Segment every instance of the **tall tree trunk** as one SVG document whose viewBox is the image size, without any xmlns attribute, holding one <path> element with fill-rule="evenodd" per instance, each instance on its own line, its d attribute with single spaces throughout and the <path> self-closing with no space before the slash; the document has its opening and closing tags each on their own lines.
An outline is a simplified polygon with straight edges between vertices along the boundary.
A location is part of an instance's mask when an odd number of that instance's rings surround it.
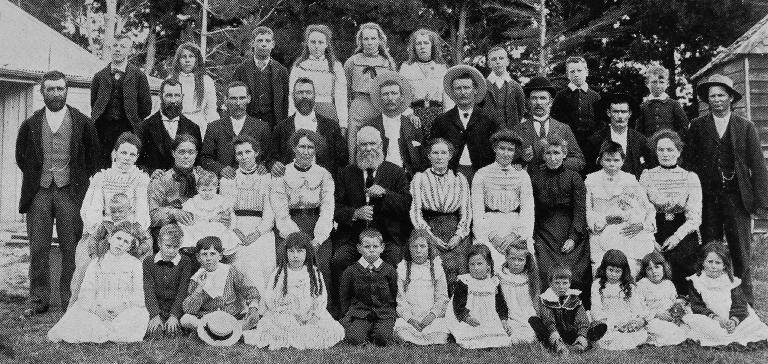
<svg viewBox="0 0 768 364">
<path fill-rule="evenodd" d="M 149 77 L 154 69 L 156 57 L 157 46 L 157 38 L 155 30 L 156 25 L 156 21 L 154 19 L 150 19 L 149 24 L 149 33 L 147 38 L 146 51 L 146 57 L 145 61 L 144 70 L 145 74 Z"/>
<path fill-rule="evenodd" d="M 114 40 L 115 33 L 115 29 L 117 6 L 117 0 L 106 0 L 105 30 L 104 37 L 102 43 L 102 59 L 109 59 L 108 55 L 112 47 Z"/>
<path fill-rule="evenodd" d="M 456 33 L 456 40 L 454 50 L 454 55 L 455 63 L 459 64 L 463 63 L 464 55 L 464 45 L 466 37 L 466 25 L 468 9 L 468 1 L 463 1 L 460 6 L 460 9 L 458 19 L 458 27 Z"/>
</svg>

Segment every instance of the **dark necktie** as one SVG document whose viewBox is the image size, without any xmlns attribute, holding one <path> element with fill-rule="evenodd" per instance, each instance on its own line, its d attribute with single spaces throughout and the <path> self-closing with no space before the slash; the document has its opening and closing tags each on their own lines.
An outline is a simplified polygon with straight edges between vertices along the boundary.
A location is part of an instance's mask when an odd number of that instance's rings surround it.
<svg viewBox="0 0 768 364">
<path fill-rule="evenodd" d="M 540 122 L 539 133 L 540 138 L 545 138 L 546 136 L 545 122 L 543 121 Z"/>
<path fill-rule="evenodd" d="M 374 170 L 371 168 L 365 170 L 365 187 L 366 189 L 371 187 L 374 183 L 374 178 L 373 174 Z"/>
</svg>

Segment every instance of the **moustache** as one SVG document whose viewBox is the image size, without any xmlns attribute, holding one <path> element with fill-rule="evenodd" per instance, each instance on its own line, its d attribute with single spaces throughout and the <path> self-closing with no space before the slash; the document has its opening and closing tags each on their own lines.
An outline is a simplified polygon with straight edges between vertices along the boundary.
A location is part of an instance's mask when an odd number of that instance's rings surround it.
<svg viewBox="0 0 768 364">
<path fill-rule="evenodd" d="M 182 110 L 182 106 L 181 103 L 163 103 L 162 106 L 162 110 L 164 115 L 172 119 L 180 115 Z"/>
<path fill-rule="evenodd" d="M 52 111 L 58 111 L 62 109 L 65 105 L 66 103 L 66 97 L 64 96 L 49 96 L 44 98 L 44 102 L 47 107 Z"/>
</svg>

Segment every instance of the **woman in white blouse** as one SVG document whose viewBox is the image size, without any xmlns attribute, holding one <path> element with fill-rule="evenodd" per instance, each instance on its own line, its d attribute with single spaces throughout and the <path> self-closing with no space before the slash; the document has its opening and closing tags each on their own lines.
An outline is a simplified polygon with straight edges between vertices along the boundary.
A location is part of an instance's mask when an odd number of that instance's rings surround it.
<svg viewBox="0 0 768 364">
<path fill-rule="evenodd" d="M 688 288 L 686 278 L 697 272 L 697 264 L 701 250 L 699 229 L 702 219 L 702 193 L 700 181 L 696 173 L 680 168 L 677 163 L 683 148 L 683 143 L 677 132 L 664 128 L 652 136 L 649 145 L 655 150 L 659 166 L 642 172 L 639 183 L 645 188 L 648 198 L 655 208 L 656 215 L 655 219 L 656 227 L 655 238 L 665 258 L 670 265 L 672 272 L 671 280 L 679 292 L 686 292 Z"/>
<path fill-rule="evenodd" d="M 317 133 L 306 129 L 298 129 L 290 139 L 290 144 L 294 150 L 294 161 L 285 166 L 285 172 L 283 176 L 278 178 L 273 178 L 270 198 L 275 217 L 275 224 L 282 239 L 278 245 L 278 251 L 283 250 L 284 239 L 293 232 L 301 231 L 313 237 L 312 244 L 316 250 L 318 267 L 323 275 L 326 282 L 330 282 L 330 262 L 332 251 L 332 244 L 329 238 L 333 227 L 334 205 L 334 182 L 330 173 L 324 168 L 315 163 L 316 150 L 324 148 L 324 138 Z"/>
<path fill-rule="evenodd" d="M 220 183 L 220 194 L 226 198 L 230 199 L 234 208 L 234 217 L 231 227 L 239 242 L 231 264 L 245 275 L 247 284 L 262 291 L 267 288 L 269 277 L 276 266 L 276 256 L 275 237 L 273 232 L 274 218 L 270 201 L 271 178 L 269 173 L 257 163 L 262 150 L 260 143 L 248 135 L 239 135 L 233 141 L 235 155 L 238 165 L 234 179 L 221 178 Z M 264 170 L 263 174 L 258 171 Z"/>
<path fill-rule="evenodd" d="M 207 124 L 220 118 L 217 112 L 217 97 L 215 85 L 211 77 L 207 74 L 200 49 L 195 44 L 188 42 L 179 46 L 173 58 L 171 73 L 169 77 L 177 80 L 182 84 L 183 100 L 183 115 L 200 127 L 201 135 L 205 135 Z"/>
<path fill-rule="evenodd" d="M 348 120 L 348 112 L 347 79 L 342 65 L 337 59 L 333 45 L 332 31 L 328 26 L 319 24 L 312 24 L 305 29 L 301 55 L 297 58 L 292 67 L 289 79 L 289 95 L 293 95 L 293 88 L 298 78 L 307 78 L 313 81 L 315 92 L 315 112 L 319 115 L 337 121 L 341 128 L 347 128 Z M 293 97 L 289 96 L 289 104 L 288 115 L 296 113 Z"/>
<path fill-rule="evenodd" d="M 454 103 L 443 90 L 443 79 L 447 71 L 447 66 L 442 53 L 442 49 L 444 42 L 435 31 L 422 28 L 412 33 L 409 39 L 408 50 L 408 60 L 402 64 L 399 71 L 401 75 L 409 81 L 414 91 L 414 99 L 411 106 L 414 114 L 421 119 L 423 130 L 429 131 L 432 123 L 436 116 L 453 108 Z"/>
<path fill-rule="evenodd" d="M 528 173 L 523 169 L 513 166 L 517 151 L 521 148 L 522 142 L 518 135 L 508 129 L 503 129 L 491 135 L 490 142 L 495 154 L 495 162 L 478 170 L 473 179 L 471 190 L 472 211 L 474 223 L 472 229 L 475 239 L 475 244 L 484 244 L 489 247 L 494 263 L 494 271 L 501 271 L 501 267 L 505 260 L 505 252 L 510 245 L 524 242 L 530 252 L 533 252 L 534 204 L 532 185 Z"/>
</svg>

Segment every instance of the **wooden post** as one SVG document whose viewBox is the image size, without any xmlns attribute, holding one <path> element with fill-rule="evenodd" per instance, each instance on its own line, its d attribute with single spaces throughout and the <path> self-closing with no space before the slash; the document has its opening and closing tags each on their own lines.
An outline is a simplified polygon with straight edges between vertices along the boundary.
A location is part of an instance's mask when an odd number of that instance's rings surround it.
<svg viewBox="0 0 768 364">
<path fill-rule="evenodd" d="M 539 6 L 540 8 L 540 44 L 539 67 L 539 75 L 546 76 L 547 55 L 546 44 L 546 11 L 545 0 L 540 0 Z"/>
<path fill-rule="evenodd" d="M 206 58 L 207 49 L 207 27 L 208 19 L 207 21 L 208 13 L 208 0 L 203 0 L 202 13 L 201 29 L 201 33 L 200 48 L 202 57 L 202 61 L 205 62 Z"/>
</svg>

